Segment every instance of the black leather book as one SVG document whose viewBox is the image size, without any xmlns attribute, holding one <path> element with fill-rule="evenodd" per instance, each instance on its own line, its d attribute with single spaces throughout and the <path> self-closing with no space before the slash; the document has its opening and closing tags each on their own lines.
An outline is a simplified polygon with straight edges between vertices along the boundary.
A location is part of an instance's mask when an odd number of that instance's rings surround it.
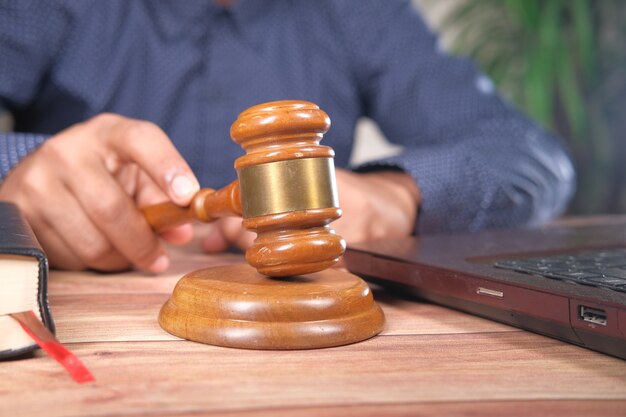
<svg viewBox="0 0 626 417">
<path fill-rule="evenodd" d="M 37 348 L 36 343 L 29 337 L 16 320 L 9 316 L 9 314 L 32 310 L 48 329 L 54 333 L 54 325 L 50 312 L 47 294 L 48 262 L 46 257 L 31 228 L 15 204 L 0 201 L 0 359 L 23 355 Z"/>
</svg>

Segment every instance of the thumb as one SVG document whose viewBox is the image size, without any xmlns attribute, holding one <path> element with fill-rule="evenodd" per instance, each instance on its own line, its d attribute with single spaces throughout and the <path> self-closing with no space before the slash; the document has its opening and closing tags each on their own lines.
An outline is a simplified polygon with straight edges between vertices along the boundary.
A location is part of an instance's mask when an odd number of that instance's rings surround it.
<svg viewBox="0 0 626 417">
<path fill-rule="evenodd" d="M 118 158 L 125 162 L 134 162 L 144 171 L 148 174 L 161 190 L 175 203 L 179 205 L 188 205 L 195 194 L 200 188 L 199 183 L 191 169 L 165 133 L 156 125 L 150 122 L 126 118 L 121 116 L 113 115 L 104 115 L 92 120 L 97 123 L 108 147 L 114 158 Z"/>
</svg>

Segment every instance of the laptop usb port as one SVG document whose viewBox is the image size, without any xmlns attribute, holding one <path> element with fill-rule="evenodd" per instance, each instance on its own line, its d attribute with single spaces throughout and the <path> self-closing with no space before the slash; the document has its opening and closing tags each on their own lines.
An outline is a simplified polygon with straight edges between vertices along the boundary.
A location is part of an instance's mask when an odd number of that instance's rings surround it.
<svg viewBox="0 0 626 417">
<path fill-rule="evenodd" d="M 592 308 L 581 305 L 579 307 L 579 318 L 584 321 L 595 324 L 605 326 L 607 325 L 607 315 L 604 310 Z"/>
</svg>

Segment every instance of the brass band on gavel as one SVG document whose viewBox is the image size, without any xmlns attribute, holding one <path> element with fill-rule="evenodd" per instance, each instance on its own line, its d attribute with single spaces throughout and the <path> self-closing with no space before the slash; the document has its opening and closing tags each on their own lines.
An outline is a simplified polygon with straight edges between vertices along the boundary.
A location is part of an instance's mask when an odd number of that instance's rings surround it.
<svg viewBox="0 0 626 417">
<path fill-rule="evenodd" d="M 244 219 L 260 216 L 305 210 L 339 207 L 336 185 L 333 160 L 329 158 L 304 158 L 267 163 L 240 168 L 238 172 L 243 214 Z"/>
</svg>

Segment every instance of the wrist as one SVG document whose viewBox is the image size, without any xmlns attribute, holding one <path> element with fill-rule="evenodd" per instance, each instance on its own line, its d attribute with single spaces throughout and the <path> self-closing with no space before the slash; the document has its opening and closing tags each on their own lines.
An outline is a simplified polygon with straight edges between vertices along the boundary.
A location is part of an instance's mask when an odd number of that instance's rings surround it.
<svg viewBox="0 0 626 417">
<path fill-rule="evenodd" d="M 421 202 L 421 195 L 419 187 L 411 176 L 403 171 L 387 170 L 361 174 L 370 184 L 372 191 L 369 195 L 377 201 L 371 206 L 377 211 L 376 216 L 387 221 L 388 233 L 389 237 L 397 237 L 410 235 L 414 232 L 417 216 L 419 206 Z"/>
</svg>

